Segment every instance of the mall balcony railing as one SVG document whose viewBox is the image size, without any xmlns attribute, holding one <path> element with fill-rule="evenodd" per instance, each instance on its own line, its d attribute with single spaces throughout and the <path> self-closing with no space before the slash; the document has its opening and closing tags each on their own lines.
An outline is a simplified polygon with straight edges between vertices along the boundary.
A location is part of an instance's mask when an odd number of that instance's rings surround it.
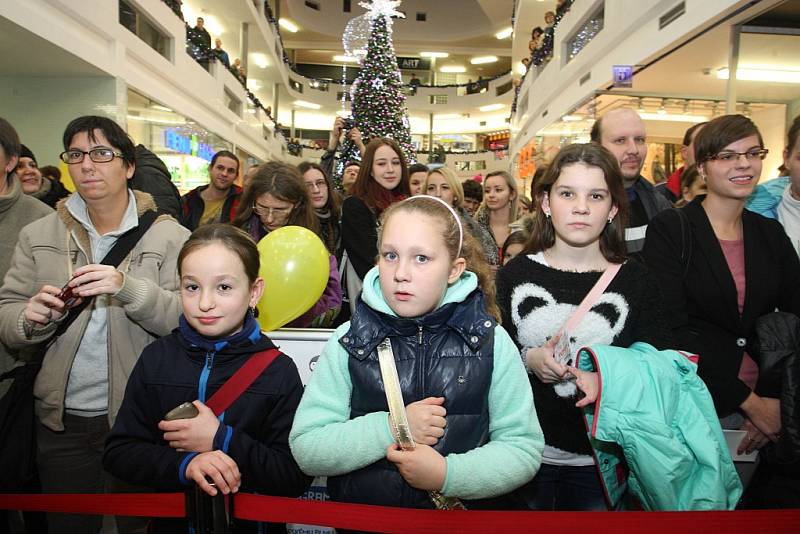
<svg viewBox="0 0 800 534">
<path fill-rule="evenodd" d="M 646 64 L 665 50 L 686 39 L 719 20 L 729 12 L 739 8 L 742 2 L 735 0 L 686 0 L 666 2 L 659 0 L 575 0 L 554 30 L 552 37 L 552 56 L 530 68 L 520 84 L 514 113 L 511 122 L 512 139 L 511 154 L 515 155 L 536 137 L 537 133 L 591 98 L 597 90 L 609 88 L 613 81 L 612 70 L 615 65 L 628 65 L 637 68 Z M 526 51 L 532 28 L 520 27 L 520 20 L 528 20 L 523 11 L 532 7 L 529 3 L 521 2 L 515 7 L 515 39 L 524 39 Z"/>
</svg>

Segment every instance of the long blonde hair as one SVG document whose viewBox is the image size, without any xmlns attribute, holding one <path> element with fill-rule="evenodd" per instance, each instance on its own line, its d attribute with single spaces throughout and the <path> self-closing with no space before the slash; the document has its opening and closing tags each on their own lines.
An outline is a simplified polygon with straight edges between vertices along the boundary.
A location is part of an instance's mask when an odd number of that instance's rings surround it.
<svg viewBox="0 0 800 534">
<path fill-rule="evenodd" d="M 474 273 L 478 279 L 478 284 L 485 296 L 486 311 L 499 322 L 501 316 L 496 302 L 494 282 L 491 269 L 485 259 L 482 247 L 467 229 L 462 227 L 459 231 L 460 219 L 456 219 L 447 207 L 437 200 L 421 196 L 417 196 L 394 204 L 384 211 L 381 218 L 381 223 L 378 235 L 378 248 L 380 249 L 384 229 L 389 219 L 393 214 L 401 212 L 425 215 L 437 220 L 441 223 L 442 234 L 451 262 L 461 257 L 466 260 L 466 269 Z M 459 239 L 463 234 L 463 242 L 459 253 Z"/>
<path fill-rule="evenodd" d="M 431 174 L 438 174 L 443 177 L 453 191 L 454 195 L 453 207 L 458 207 L 462 206 L 464 198 L 464 193 L 462 185 L 454 171 L 448 167 L 442 166 L 428 172 L 425 181 L 423 185 L 422 194 L 427 194 L 427 189 Z"/>
</svg>

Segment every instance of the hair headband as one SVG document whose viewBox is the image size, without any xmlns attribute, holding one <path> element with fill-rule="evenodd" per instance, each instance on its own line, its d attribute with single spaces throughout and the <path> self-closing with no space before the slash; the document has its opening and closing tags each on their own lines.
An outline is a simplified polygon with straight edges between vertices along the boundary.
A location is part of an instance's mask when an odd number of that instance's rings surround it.
<svg viewBox="0 0 800 534">
<path fill-rule="evenodd" d="M 454 218 L 457 224 L 459 232 L 459 238 L 458 251 L 455 257 L 459 257 L 462 249 L 463 241 L 463 229 L 461 219 L 453 208 L 447 203 L 440 198 L 428 195 L 418 195 L 407 198 L 402 202 L 408 202 L 417 199 L 430 199 L 438 202 L 448 209 Z"/>
</svg>

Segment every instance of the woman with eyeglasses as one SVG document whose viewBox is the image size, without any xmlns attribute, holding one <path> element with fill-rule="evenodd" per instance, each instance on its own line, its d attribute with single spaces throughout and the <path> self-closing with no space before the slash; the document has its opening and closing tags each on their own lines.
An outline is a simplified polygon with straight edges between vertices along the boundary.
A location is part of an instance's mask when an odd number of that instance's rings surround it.
<svg viewBox="0 0 800 534">
<path fill-rule="evenodd" d="M 282 162 L 270 162 L 261 166 L 251 179 L 249 186 L 244 192 L 233 225 L 244 229 L 257 243 L 270 232 L 285 226 L 302 226 L 320 235 L 319 223 L 312 206 L 312 201 L 298 168 Z M 330 272 L 326 289 L 316 304 L 304 314 L 285 326 L 290 327 L 330 327 L 338 314 L 342 300 L 342 293 L 338 275 L 338 266 L 335 255 L 331 254 L 329 258 L 330 262 Z"/>
<path fill-rule="evenodd" d="M 341 231 L 340 223 L 341 209 L 341 200 L 338 193 L 334 189 L 329 177 L 321 166 L 315 163 L 305 161 L 300 163 L 298 167 L 311 199 L 311 203 L 317 217 L 320 229 L 319 235 L 330 253 L 338 256 L 336 252 L 340 249 Z"/>
<path fill-rule="evenodd" d="M 698 196 L 683 209 L 663 211 L 649 223 L 643 254 L 644 259 L 661 287 L 664 307 L 676 340 L 676 348 L 699 354 L 699 374 L 707 385 L 724 428 L 747 431 L 738 447 L 740 452 L 751 452 L 777 440 L 781 430 L 780 401 L 764 393 L 759 382 L 759 367 L 751 356 L 757 319 L 776 310 L 800 314 L 800 262 L 779 222 L 745 210 L 745 204 L 758 182 L 767 153 L 760 132 L 751 120 L 741 115 L 727 115 L 712 120 L 700 132 L 695 141 L 695 158 L 698 170 L 707 187 L 707 194 Z M 746 487 L 750 475 L 740 472 Z"/>
</svg>

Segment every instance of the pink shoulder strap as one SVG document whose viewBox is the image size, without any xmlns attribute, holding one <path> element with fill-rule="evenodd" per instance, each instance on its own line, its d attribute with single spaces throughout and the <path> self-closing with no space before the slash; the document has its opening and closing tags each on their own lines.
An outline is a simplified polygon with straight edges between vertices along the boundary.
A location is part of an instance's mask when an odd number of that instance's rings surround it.
<svg viewBox="0 0 800 534">
<path fill-rule="evenodd" d="M 599 279 L 580 304 L 576 310 L 561 329 L 561 331 L 573 332 L 580 322 L 585 314 L 590 310 L 597 300 L 605 291 L 622 266 L 622 264 L 611 264 L 603 273 Z"/>
</svg>

